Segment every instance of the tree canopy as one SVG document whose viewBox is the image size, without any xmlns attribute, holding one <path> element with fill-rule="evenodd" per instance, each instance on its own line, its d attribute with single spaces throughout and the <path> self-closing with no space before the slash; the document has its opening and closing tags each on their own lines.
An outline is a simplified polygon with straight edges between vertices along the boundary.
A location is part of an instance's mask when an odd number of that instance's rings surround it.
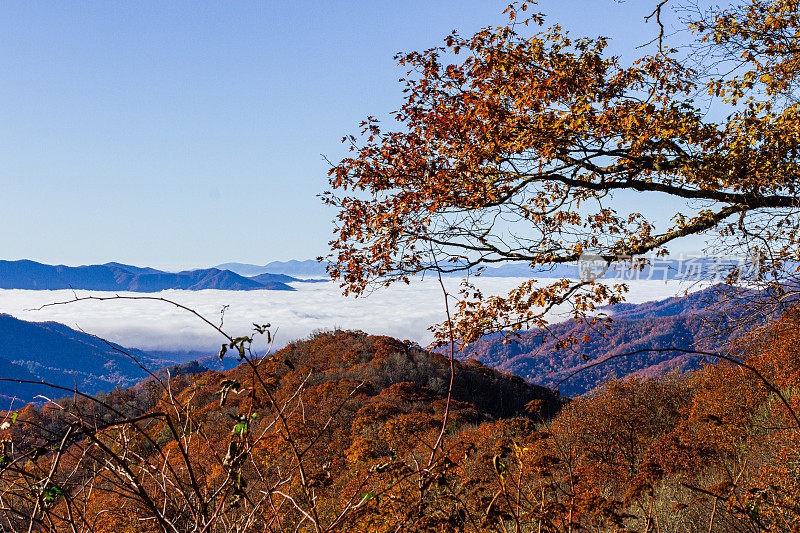
<svg viewBox="0 0 800 533">
<path fill-rule="evenodd" d="M 800 28 L 797 0 L 748 0 L 720 9 L 676 6 L 690 48 L 671 49 L 662 31 L 635 61 L 624 62 L 608 52 L 606 37 L 574 37 L 557 25 L 546 27 L 545 16 L 520 3 L 507 7 L 508 25 L 483 29 L 468 37 L 453 31 L 440 47 L 396 56 L 405 68 L 404 99 L 390 128 L 371 117 L 362 122 L 361 135 L 345 137 L 352 154 L 332 167 L 325 202 L 338 208 L 330 271 L 348 293 L 361 294 L 375 283 L 408 282 L 411 275 L 434 270 L 474 272 L 484 266 L 512 260 L 534 267 L 576 262 L 588 253 L 611 264 L 620 258 L 665 255 L 674 243 L 699 235 L 718 251 L 736 250 L 756 258 L 759 278 L 769 279 L 798 257 L 798 199 L 800 123 L 797 83 L 800 71 Z M 530 280 L 502 297 L 484 298 L 480 291 L 464 290 L 454 322 L 461 340 L 470 341 L 490 331 L 545 325 L 545 312 L 567 302 L 578 318 L 602 304 L 623 300 L 626 284 L 562 279 L 545 285 Z M 648 211 L 620 207 L 619 195 L 634 199 L 638 208 L 669 197 L 678 206 L 665 224 Z M 672 5 L 661 1 L 654 14 Z"/>
</svg>

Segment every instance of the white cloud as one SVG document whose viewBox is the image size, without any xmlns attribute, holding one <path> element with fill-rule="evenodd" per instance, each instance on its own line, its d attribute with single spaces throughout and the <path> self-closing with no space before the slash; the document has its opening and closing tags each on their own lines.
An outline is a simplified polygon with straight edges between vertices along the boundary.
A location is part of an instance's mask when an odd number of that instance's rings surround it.
<svg viewBox="0 0 800 533">
<path fill-rule="evenodd" d="M 385 334 L 427 345 L 432 339 L 428 327 L 445 319 L 442 292 L 437 279 L 414 280 L 410 286 L 398 285 L 381 289 L 364 298 L 345 298 L 335 283 L 294 283 L 295 291 L 226 291 L 214 290 L 192 291 L 172 290 L 154 294 L 175 301 L 194 309 L 215 323 L 219 322 L 221 307 L 229 306 L 225 314 L 224 329 L 235 336 L 251 333 L 253 323 L 270 323 L 277 329 L 276 346 L 282 346 L 315 330 L 339 327 L 345 329 L 360 329 L 373 334 Z M 29 321 L 55 321 L 96 334 L 129 347 L 154 350 L 202 349 L 212 351 L 224 340 L 218 333 L 189 313 L 161 302 L 125 300 L 113 301 L 86 301 L 32 310 L 44 304 L 70 300 L 74 295 L 72 291 L 0 290 L 0 311 Z M 631 282 L 627 301 L 634 303 L 665 298 L 682 292 L 686 287 L 678 282 L 640 280 Z M 520 278 L 478 278 L 475 282 L 485 295 L 503 294 L 524 280 Z M 457 294 L 459 281 L 452 278 L 444 280 L 448 290 Z M 114 293 L 78 291 L 78 295 L 114 296 Z M 143 293 L 118 293 L 142 297 Z"/>
</svg>

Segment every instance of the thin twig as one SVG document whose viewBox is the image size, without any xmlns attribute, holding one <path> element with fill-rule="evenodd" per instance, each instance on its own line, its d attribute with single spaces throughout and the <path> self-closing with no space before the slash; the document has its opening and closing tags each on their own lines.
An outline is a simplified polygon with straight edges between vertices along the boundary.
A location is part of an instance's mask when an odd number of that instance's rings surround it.
<svg viewBox="0 0 800 533">
<path fill-rule="evenodd" d="M 441 428 L 433 447 L 426 468 L 430 468 L 433 463 L 435 456 L 444 436 L 449 417 L 455 370 L 454 357 L 454 339 L 453 328 L 448 299 L 449 295 L 444 285 L 441 274 L 435 255 L 431 249 L 434 262 L 437 267 L 438 281 L 443 292 L 445 309 L 447 320 L 449 336 L 449 356 L 450 376 L 445 409 Z"/>
</svg>

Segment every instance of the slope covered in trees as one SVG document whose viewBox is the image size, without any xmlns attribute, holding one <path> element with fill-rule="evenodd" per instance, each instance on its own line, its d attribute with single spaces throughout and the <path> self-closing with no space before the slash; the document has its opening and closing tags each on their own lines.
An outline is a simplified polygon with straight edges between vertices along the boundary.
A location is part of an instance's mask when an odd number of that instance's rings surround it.
<svg viewBox="0 0 800 533">
<path fill-rule="evenodd" d="M 139 350 L 126 348 L 110 343 L 55 322 L 33 322 L 23 321 L 6 314 L 0 314 L 0 379 L 0 396 L 6 407 L 11 399 L 24 403 L 31 402 L 36 395 L 44 395 L 51 398 L 59 398 L 70 395 L 70 390 L 78 390 L 91 394 L 108 392 L 116 387 L 126 388 L 136 384 L 147 377 L 147 370 L 155 371 L 175 362 L 153 357 Z M 45 381 L 66 388 L 60 391 L 28 383 L 20 383 L 12 380 Z"/>
<path fill-rule="evenodd" d="M 457 354 L 462 359 L 474 358 L 486 365 L 521 376 L 531 382 L 552 387 L 557 385 L 562 394 L 572 396 L 583 394 L 613 377 L 621 378 L 635 373 L 642 376 L 656 375 L 672 371 L 680 373 L 697 369 L 704 362 L 713 362 L 714 358 L 695 354 L 675 352 L 646 352 L 627 357 L 612 357 L 645 349 L 665 349 L 673 347 L 713 352 L 724 346 L 730 336 L 742 335 L 749 325 L 743 318 L 745 307 L 732 299 L 733 287 L 715 286 L 687 295 L 639 304 L 620 304 L 604 310 L 611 316 L 611 321 L 600 325 L 569 321 L 551 325 L 546 329 L 538 329 L 512 334 L 494 333 L 470 344 Z M 571 374 L 609 358 L 607 363 L 586 369 L 566 380 Z"/>
<path fill-rule="evenodd" d="M 61 408 L 24 408 L 4 435 L 14 443 L 15 453 L 7 456 L 4 463 L 37 469 L 36 463 L 18 462 L 32 450 L 45 450 L 55 435 L 74 434 L 65 462 L 87 476 L 94 467 L 73 454 L 95 438 L 85 436 L 91 427 L 108 427 L 109 435 L 121 430 L 133 439 L 124 446 L 136 451 L 140 466 L 188 443 L 191 453 L 188 457 L 205 497 L 211 497 L 219 481 L 225 486 L 219 503 L 242 505 L 245 487 L 260 486 L 253 476 L 290 492 L 297 488 L 296 480 L 283 488 L 282 478 L 291 470 L 293 450 L 302 445 L 306 484 L 322 492 L 338 484 L 339 497 L 346 498 L 354 483 L 352 466 L 374 461 L 394 461 L 401 455 L 431 439 L 446 407 L 450 367 L 447 359 L 406 342 L 354 332 L 323 333 L 286 347 L 267 359 L 256 361 L 257 371 L 248 362 L 227 373 L 183 374 L 171 380 L 168 387 L 152 379 L 136 388 L 114 391 L 99 403 L 87 397 L 60 401 Z M 557 412 L 561 400 L 545 388 L 527 384 L 521 379 L 482 366 L 458 363 L 448 411 L 449 431 L 504 417 L 532 414 L 541 419 Z M 100 473 L 86 513 L 98 512 L 99 531 L 140 531 L 142 503 L 126 499 L 131 490 Z M 76 489 L 75 479 L 52 479 L 59 491 Z M 281 521 L 285 527 L 301 518 L 289 508 Z M 229 468 L 244 468 L 236 477 L 239 489 L 229 485 Z M 237 463 L 231 456 L 249 449 L 250 458 L 260 457 L 252 464 L 243 455 Z M 22 498 L 13 500 L 18 511 L 31 510 Z M 171 517 L 181 531 L 192 530 L 182 519 Z M 253 531 L 265 526 L 262 517 L 254 517 Z M 189 422 L 183 438 L 172 430 Z M 126 418 L 137 418 L 137 428 L 121 422 Z M 3 497 L 11 497 L 12 487 L 1 486 Z M 174 493 L 171 487 L 164 487 L 164 497 Z M 275 426 L 275 415 L 284 421 Z M 237 476 L 247 476 L 247 485 Z"/>
<path fill-rule="evenodd" d="M 797 411 L 800 406 L 800 313 L 790 312 L 775 324 L 729 344 L 725 353 L 742 359 L 747 367 L 724 362 L 682 376 L 612 381 L 593 394 L 565 403 L 543 389 L 473 363 L 457 363 L 445 433 L 447 359 L 401 341 L 354 332 L 324 333 L 294 344 L 265 359 L 246 362 L 233 371 L 179 375 L 168 383 L 151 381 L 135 389 L 115 391 L 99 400 L 80 398 L 39 409 L 28 407 L 4 419 L 5 448 L 0 476 L 0 494 L 7 505 L 0 513 L 3 528 L 15 530 L 52 531 L 70 530 L 103 532 L 198 531 L 308 531 L 377 532 L 404 531 L 791 531 L 800 524 L 800 487 L 795 467 L 800 459 Z"/>
<path fill-rule="evenodd" d="M 0 469 L 0 522 L 5 530 L 150 532 L 293 531 L 333 532 L 462 531 L 530 532 L 617 531 L 796 531 L 800 529 L 800 313 L 796 307 L 771 324 L 755 321 L 720 343 L 716 362 L 682 376 L 612 381 L 593 393 L 567 403 L 546 389 L 471 362 L 457 362 L 405 342 L 353 332 L 322 333 L 263 359 L 250 353 L 251 336 L 233 337 L 209 322 L 226 340 L 219 357 L 235 354 L 245 363 L 228 373 L 189 373 L 97 398 L 87 396 L 4 415 Z M 664 255 L 670 245 L 694 236 L 754 258 L 752 281 L 764 284 L 785 303 L 782 270 L 800 257 L 798 95 L 800 13 L 796 0 L 748 0 L 702 11 L 689 1 L 685 22 L 693 34 L 696 65 L 663 43 L 662 0 L 651 14 L 661 30 L 637 60 L 625 64 L 608 52 L 607 39 L 574 37 L 557 25 L 535 33 L 545 18 L 521 3 L 508 6 L 509 23 L 464 37 L 453 32 L 441 47 L 399 55 L 398 62 L 408 68 L 403 104 L 392 116 L 400 123 L 387 130 L 371 117 L 363 122 L 362 138 L 346 137 L 352 153 L 332 168 L 325 201 L 338 209 L 329 271 L 355 295 L 429 270 L 440 274 L 510 260 L 529 268 L 576 262 L 588 254 L 607 267 L 649 253 Z M 467 284 L 438 331 L 440 340 L 476 341 L 489 332 L 548 327 L 548 311 L 564 304 L 583 325 L 604 328 L 592 315 L 600 305 L 621 302 L 628 286 L 591 278 L 523 283 L 503 297 L 486 297 Z M 672 302 L 652 309 L 651 316 L 618 317 L 624 328 L 607 332 L 618 346 L 688 341 L 679 332 L 697 336 Z M 612 201 L 615 192 L 664 200 L 669 212 L 638 212 Z M 673 331 L 655 332 L 652 321 L 674 320 Z M 716 105 L 731 112 L 717 122 L 708 110 Z M 575 331 L 590 348 L 596 329 Z M 256 333 L 269 335 L 267 326 L 254 325 Z"/>
</svg>

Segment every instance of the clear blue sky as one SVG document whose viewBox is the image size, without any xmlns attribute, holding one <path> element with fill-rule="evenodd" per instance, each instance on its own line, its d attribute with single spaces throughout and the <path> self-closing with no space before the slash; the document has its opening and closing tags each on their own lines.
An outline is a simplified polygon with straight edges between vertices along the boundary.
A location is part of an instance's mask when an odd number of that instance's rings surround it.
<svg viewBox="0 0 800 533">
<path fill-rule="evenodd" d="M 323 207 L 316 196 L 328 184 L 324 154 L 335 160 L 343 154 L 341 136 L 356 132 L 358 122 L 367 115 L 384 116 L 402 103 L 394 53 L 438 45 L 453 28 L 468 34 L 483 26 L 503 24 L 506 1 L 469 0 L 447 1 L 129 2 L 42 2 L 19 0 L 0 4 L 0 177 L 3 222 L 0 226 L 0 259 L 27 258 L 49 263 L 82 264 L 114 261 L 165 267 L 208 266 L 231 260 L 262 264 L 271 260 L 304 259 L 326 253 L 334 212 Z M 537 7 L 574 32 L 612 36 L 615 50 L 625 55 L 654 35 L 655 28 L 641 21 L 656 3 L 644 0 L 546 0 Z"/>
</svg>

